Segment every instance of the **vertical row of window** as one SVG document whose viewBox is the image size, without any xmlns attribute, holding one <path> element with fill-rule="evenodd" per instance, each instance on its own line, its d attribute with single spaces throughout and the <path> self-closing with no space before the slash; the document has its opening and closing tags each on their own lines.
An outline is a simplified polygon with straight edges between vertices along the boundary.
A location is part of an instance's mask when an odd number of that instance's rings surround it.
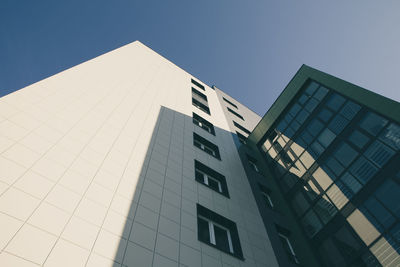
<svg viewBox="0 0 400 267">
<path fill-rule="evenodd" d="M 246 144 L 246 140 L 248 136 L 251 132 L 239 124 L 237 122 L 233 121 L 234 126 L 247 134 L 247 136 L 246 136 L 241 133 L 237 131 L 236 132 L 238 138 L 241 144 Z M 242 115 L 233 110 L 229 107 L 227 107 L 227 110 L 234 115 L 244 121 L 245 120 Z M 231 101 L 227 99 L 224 97 L 222 97 L 225 102 L 236 109 L 238 109 L 238 106 Z"/>
<path fill-rule="evenodd" d="M 198 239 L 203 242 L 220 250 L 239 258 L 243 259 L 237 228 L 235 223 L 212 211 L 198 204 L 197 203 L 198 225 Z M 215 171 L 197 160 L 194 161 L 195 169 L 195 180 L 214 191 L 219 193 L 229 198 L 228 189 L 225 176 Z M 194 145 L 215 158 L 220 159 L 219 149 L 216 145 L 197 134 L 193 133 Z M 283 248 L 292 262 L 299 264 L 289 239 L 289 232 L 286 230 L 277 226 L 278 235 L 282 243 Z M 193 104 L 197 107 L 204 111 L 209 111 L 206 95 L 192 87 Z M 213 135 L 215 135 L 214 126 L 210 122 L 193 112 L 193 123 Z M 273 209 L 274 205 L 271 196 L 271 190 L 259 184 L 260 193 L 266 208 Z M 259 172 L 257 160 L 249 155 L 246 155 L 249 165 L 253 171 Z M 248 135 L 251 133 L 251 132 L 233 120 L 234 126 Z M 240 133 L 236 132 L 240 142 L 245 144 L 247 137 Z M 228 111 L 244 121 L 242 116 L 227 106 Z M 223 96 L 223 100 L 238 110 L 238 106 L 227 99 Z M 203 106 L 198 104 L 202 101 Z M 198 86 L 198 82 L 194 83 Z"/>
<path fill-rule="evenodd" d="M 197 107 L 197 108 L 210 115 L 210 109 L 209 109 L 207 96 L 196 89 L 192 87 L 192 104 Z"/>
<path fill-rule="evenodd" d="M 197 206 L 198 240 L 240 259 L 244 259 L 240 243 L 236 224 L 232 221 L 198 204 Z M 195 171 L 194 175 L 197 182 L 222 195 L 229 198 L 229 194 L 225 176 L 214 170 L 197 160 L 194 160 L 194 167 Z M 195 88 L 197 88 L 198 88 L 205 91 L 205 87 L 193 79 L 191 81 L 195 87 L 192 87 L 192 104 L 199 109 L 210 115 L 207 96 Z M 221 160 L 220 154 L 218 146 L 196 133 L 193 133 L 193 145 L 215 158 Z M 215 137 L 215 130 L 213 124 L 199 115 L 193 112 L 193 123 Z"/>
</svg>

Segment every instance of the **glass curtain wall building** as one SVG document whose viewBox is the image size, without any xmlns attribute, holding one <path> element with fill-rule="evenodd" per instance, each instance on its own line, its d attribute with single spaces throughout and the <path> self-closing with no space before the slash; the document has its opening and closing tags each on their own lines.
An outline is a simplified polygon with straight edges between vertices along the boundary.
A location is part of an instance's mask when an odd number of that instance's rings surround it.
<svg viewBox="0 0 400 267">
<path fill-rule="evenodd" d="M 252 133 L 247 143 L 256 148 L 262 156 L 266 180 L 275 185 L 279 194 L 288 205 L 281 212 L 291 214 L 298 227 L 300 238 L 296 238 L 294 246 L 308 245 L 320 264 L 324 266 L 400 266 L 400 174 L 399 170 L 400 158 L 400 104 L 393 101 L 308 67 L 303 66 Z"/>
</svg>

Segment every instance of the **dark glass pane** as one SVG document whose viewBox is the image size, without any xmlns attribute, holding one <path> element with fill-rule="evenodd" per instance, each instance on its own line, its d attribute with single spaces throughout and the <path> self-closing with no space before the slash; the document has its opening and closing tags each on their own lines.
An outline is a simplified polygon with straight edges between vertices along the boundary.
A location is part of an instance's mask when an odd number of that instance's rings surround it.
<svg viewBox="0 0 400 267">
<path fill-rule="evenodd" d="M 373 216 L 386 228 L 390 227 L 395 221 L 395 219 L 377 200 L 373 197 L 371 197 L 365 201 L 364 205 Z"/>
<path fill-rule="evenodd" d="M 387 144 L 389 145 L 396 150 L 399 150 L 400 148 L 400 126 L 394 123 L 392 123 L 382 132 L 379 138 Z"/>
<path fill-rule="evenodd" d="M 345 258 L 350 260 L 356 256 L 358 251 L 362 249 L 362 245 L 361 244 L 347 228 L 343 227 L 338 231 L 336 232 L 334 240 L 335 245 L 341 253 Z"/>
<path fill-rule="evenodd" d="M 335 111 L 338 111 L 345 101 L 345 98 L 335 93 L 331 95 L 326 104 L 329 107 Z"/>
<path fill-rule="evenodd" d="M 324 87 L 321 86 L 316 93 L 315 92 L 314 98 L 318 99 L 320 101 L 323 99 L 328 92 L 328 89 Z"/>
<path fill-rule="evenodd" d="M 399 243 L 400 243 L 400 223 L 397 223 L 390 231 L 391 234 L 394 239 Z"/>
<path fill-rule="evenodd" d="M 281 132 L 283 132 L 283 131 L 287 126 L 287 125 L 286 121 L 282 120 L 278 125 L 276 129 Z"/>
<path fill-rule="evenodd" d="M 309 114 L 306 110 L 304 110 L 304 109 L 300 111 L 297 116 L 296 119 L 300 124 L 304 123 L 307 118 L 308 118 Z"/>
<path fill-rule="evenodd" d="M 317 142 L 315 140 L 311 146 L 311 148 L 314 153 L 311 153 L 314 157 L 315 158 L 319 157 L 324 151 L 325 150 L 323 146 Z"/>
<path fill-rule="evenodd" d="M 359 159 L 354 162 L 350 168 L 351 173 L 363 184 L 365 184 L 374 176 L 378 169 L 371 163 L 363 157 L 360 157 Z"/>
<path fill-rule="evenodd" d="M 307 88 L 306 88 L 305 92 L 307 95 L 311 95 L 315 92 L 319 85 L 320 84 L 318 84 L 315 82 L 311 82 Z"/>
<path fill-rule="evenodd" d="M 304 217 L 301 222 L 304 229 L 309 237 L 313 237 L 322 227 L 322 224 L 316 215 L 313 210 L 310 210 Z"/>
<path fill-rule="evenodd" d="M 341 133 L 342 131 L 347 125 L 349 121 L 345 118 L 342 116 L 338 114 L 333 119 L 329 124 L 328 128 L 333 131 L 337 135 Z"/>
<path fill-rule="evenodd" d="M 335 215 L 337 211 L 333 204 L 326 198 L 323 197 L 316 203 L 313 209 L 319 216 L 324 223 L 326 223 Z"/>
<path fill-rule="evenodd" d="M 329 168 L 335 175 L 336 177 L 340 175 L 344 169 L 343 167 L 335 158 L 331 157 L 326 160 L 326 164 Z"/>
<path fill-rule="evenodd" d="M 206 147 L 204 147 L 204 151 L 211 155 L 214 155 L 214 151 Z"/>
<path fill-rule="evenodd" d="M 328 147 L 335 138 L 336 136 L 333 132 L 326 128 L 321 132 L 321 133 L 317 140 L 318 140 L 321 145 L 326 148 Z"/>
<path fill-rule="evenodd" d="M 196 180 L 202 183 L 204 183 L 204 174 L 196 170 L 195 172 L 195 176 Z"/>
<path fill-rule="evenodd" d="M 314 119 L 308 126 L 307 128 L 310 133 L 314 136 L 317 136 L 322 129 L 323 128 L 323 124 L 319 121 L 320 120 Z"/>
<path fill-rule="evenodd" d="M 304 141 L 303 138 L 298 137 L 295 139 L 295 143 L 300 146 L 304 148 L 308 147 L 307 146 L 307 142 Z"/>
<path fill-rule="evenodd" d="M 311 180 L 309 180 L 307 184 L 304 187 L 306 194 L 309 198 L 312 201 L 316 199 L 319 195 L 320 193 L 319 189 L 315 186 L 315 183 Z"/>
<path fill-rule="evenodd" d="M 201 241 L 208 243 L 210 243 L 210 239 L 209 224 L 207 221 L 203 219 L 198 217 L 198 236 Z"/>
<path fill-rule="evenodd" d="M 297 104 L 294 104 L 290 110 L 289 109 L 289 114 L 291 114 L 294 118 L 301 109 L 301 106 Z"/>
<path fill-rule="evenodd" d="M 201 149 L 201 144 L 197 141 L 195 139 L 194 144 L 195 146 Z"/>
<path fill-rule="evenodd" d="M 293 130 L 294 131 L 296 132 L 300 127 L 301 126 L 298 122 L 294 120 L 294 122 L 293 120 L 290 126 Z"/>
<path fill-rule="evenodd" d="M 396 183 L 390 179 L 386 181 L 385 182 L 385 183 L 379 187 L 375 194 L 378 200 L 379 200 L 391 211 L 397 216 L 400 217 L 400 193 L 399 195 L 400 190 L 400 186 Z"/>
<path fill-rule="evenodd" d="M 377 134 L 384 126 L 387 122 L 387 120 L 376 114 L 371 112 L 368 112 L 365 116 L 363 120 L 361 121 L 360 126 L 367 131 L 373 135 L 377 135 Z"/>
<path fill-rule="evenodd" d="M 218 182 L 212 179 L 208 179 L 208 181 L 209 187 L 218 192 L 219 192 L 219 187 Z"/>
<path fill-rule="evenodd" d="M 305 110 L 306 108 L 310 113 L 318 106 L 319 102 L 313 98 L 311 98 L 307 103 L 305 106 Z"/>
<path fill-rule="evenodd" d="M 200 126 L 200 123 L 197 119 L 193 118 L 193 123 L 199 126 Z"/>
<path fill-rule="evenodd" d="M 335 158 L 344 166 L 346 167 L 350 165 L 353 160 L 357 157 L 358 153 L 348 145 L 346 143 L 342 143 L 339 147 L 334 153 Z"/>
<path fill-rule="evenodd" d="M 367 142 L 369 141 L 369 138 L 357 130 L 354 131 L 354 132 L 350 134 L 349 138 L 348 138 L 350 142 L 351 142 L 359 148 L 362 149 Z"/>
<path fill-rule="evenodd" d="M 362 186 L 352 175 L 347 172 L 341 177 L 341 180 L 352 192 L 351 196 L 359 191 L 362 187 Z M 348 197 L 350 197 L 349 195 Z"/>
<path fill-rule="evenodd" d="M 230 252 L 228 237 L 228 233 L 227 230 L 221 228 L 215 225 L 214 226 L 214 230 L 216 242 L 216 246 L 220 249 L 227 252 Z"/>
<path fill-rule="evenodd" d="M 360 266 L 365 267 L 363 266 L 372 267 L 382 267 L 382 266 L 378 261 L 376 257 L 369 251 L 366 251 L 361 257 L 362 263 L 360 263 Z M 364 265 L 361 264 L 363 263 Z"/>
<path fill-rule="evenodd" d="M 293 115 L 292 117 L 289 113 L 287 113 L 284 118 L 284 119 L 287 123 L 291 123 L 289 122 L 293 119 Z"/>
<path fill-rule="evenodd" d="M 387 146 L 382 143 L 378 141 L 374 141 L 369 147 L 366 151 L 365 156 L 380 167 L 384 167 L 383 166 L 395 153 L 394 151 Z"/>
<path fill-rule="evenodd" d="M 312 142 L 313 138 L 313 136 L 312 135 L 307 132 L 309 131 L 304 130 L 301 135 L 301 137 L 306 144 L 310 144 Z"/>
<path fill-rule="evenodd" d="M 292 138 L 293 137 L 295 133 L 291 128 L 287 128 L 284 132 L 284 133 L 288 138 Z"/>
<path fill-rule="evenodd" d="M 348 101 L 343 107 L 340 112 L 343 116 L 349 120 L 351 120 L 357 113 L 361 108 L 359 105 L 354 103 L 355 102 Z"/>
<path fill-rule="evenodd" d="M 332 242 L 333 238 L 329 238 L 324 241 L 323 242 L 318 248 L 320 252 L 321 257 L 326 267 L 341 267 L 346 266 L 345 260 L 341 254 L 333 241 Z"/>
<path fill-rule="evenodd" d="M 302 105 L 304 105 L 304 104 L 308 99 L 309 97 L 305 95 L 303 95 L 299 98 L 298 102 Z"/>
<path fill-rule="evenodd" d="M 298 180 L 298 178 L 296 178 L 296 176 L 290 173 L 287 173 L 283 178 L 283 186 L 287 189 L 289 189 L 293 187 L 294 185 Z M 281 167 L 280 167 L 280 168 L 284 169 Z"/>
<path fill-rule="evenodd" d="M 304 196 L 301 192 L 297 192 L 294 196 L 292 200 L 292 205 L 295 211 L 299 217 L 307 210 L 310 206 L 308 202 Z"/>
<path fill-rule="evenodd" d="M 318 116 L 322 121 L 327 122 L 328 122 L 331 117 L 332 117 L 333 113 L 327 109 L 323 108 L 325 109 L 321 110 L 321 112 L 319 112 Z"/>
</svg>

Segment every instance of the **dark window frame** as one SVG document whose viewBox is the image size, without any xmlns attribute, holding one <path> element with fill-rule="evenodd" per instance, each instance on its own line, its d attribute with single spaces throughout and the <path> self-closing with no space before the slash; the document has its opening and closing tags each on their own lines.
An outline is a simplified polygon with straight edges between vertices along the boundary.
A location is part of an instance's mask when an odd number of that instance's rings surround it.
<svg viewBox="0 0 400 267">
<path fill-rule="evenodd" d="M 225 176 L 219 173 L 207 166 L 200 162 L 196 160 L 194 160 L 195 174 L 195 180 L 200 183 L 214 191 L 223 195 L 228 198 L 230 198 L 227 185 Z M 206 180 L 204 179 L 211 179 L 217 181 L 219 184 L 219 190 L 217 190 L 205 182 Z M 202 175 L 202 177 L 198 176 Z"/>
<path fill-rule="evenodd" d="M 238 109 L 238 106 L 237 105 L 233 103 L 229 100 L 224 97 L 223 96 L 223 100 L 237 109 Z"/>
<path fill-rule="evenodd" d="M 227 106 L 227 110 L 231 113 L 235 115 L 237 117 L 243 120 L 244 121 L 245 120 L 244 117 L 228 107 Z"/>
<path fill-rule="evenodd" d="M 239 124 L 237 122 L 233 121 L 234 126 L 246 133 L 250 135 L 251 133 L 251 132 Z"/>
<path fill-rule="evenodd" d="M 196 205 L 197 211 L 198 238 L 199 241 L 230 255 L 243 261 L 244 259 L 236 223 L 212 211 L 197 203 Z M 215 234 L 214 232 L 215 226 L 226 231 L 228 240 L 230 239 L 229 248 L 224 248 L 220 246 L 216 241 Z M 201 228 L 201 224 L 205 225 L 204 224 L 206 221 L 208 224 L 208 237 L 206 230 Z M 214 235 L 214 241 L 213 238 L 213 233 Z M 213 230 L 209 230 L 212 228 Z"/>
<path fill-rule="evenodd" d="M 210 115 L 211 115 L 209 107 L 197 100 L 198 99 L 192 98 L 192 104 L 199 109 L 204 112 Z"/>
<path fill-rule="evenodd" d="M 192 87 L 192 96 L 193 94 L 196 95 L 202 99 L 206 101 L 208 101 L 207 96 L 196 89 Z"/>
<path fill-rule="evenodd" d="M 206 131 L 211 134 L 215 136 L 215 129 L 212 123 L 211 123 L 197 114 L 193 112 L 192 114 L 193 118 L 192 120 L 194 124 L 198 126 Z"/>
<path fill-rule="evenodd" d="M 204 85 L 201 84 L 192 78 L 191 81 L 191 83 L 195 85 L 201 89 L 205 91 L 205 89 Z"/>
<path fill-rule="evenodd" d="M 218 146 L 214 144 L 206 139 L 195 133 L 193 133 L 193 143 L 196 147 L 219 160 L 221 160 L 220 154 Z"/>
</svg>

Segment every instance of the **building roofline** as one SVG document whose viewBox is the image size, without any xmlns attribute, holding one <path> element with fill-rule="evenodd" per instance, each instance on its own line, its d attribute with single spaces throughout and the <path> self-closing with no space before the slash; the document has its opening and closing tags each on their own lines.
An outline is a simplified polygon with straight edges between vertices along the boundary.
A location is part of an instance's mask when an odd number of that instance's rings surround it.
<svg viewBox="0 0 400 267">
<path fill-rule="evenodd" d="M 368 107 L 372 110 L 385 116 L 397 122 L 400 122 L 400 104 L 393 100 L 338 78 L 308 66 L 303 64 L 276 100 L 257 125 L 248 138 L 249 141 L 256 143 L 260 142 L 264 135 L 275 122 L 285 109 L 295 97 L 307 80 L 312 79 L 328 88 L 337 92 L 359 103 Z"/>
</svg>

